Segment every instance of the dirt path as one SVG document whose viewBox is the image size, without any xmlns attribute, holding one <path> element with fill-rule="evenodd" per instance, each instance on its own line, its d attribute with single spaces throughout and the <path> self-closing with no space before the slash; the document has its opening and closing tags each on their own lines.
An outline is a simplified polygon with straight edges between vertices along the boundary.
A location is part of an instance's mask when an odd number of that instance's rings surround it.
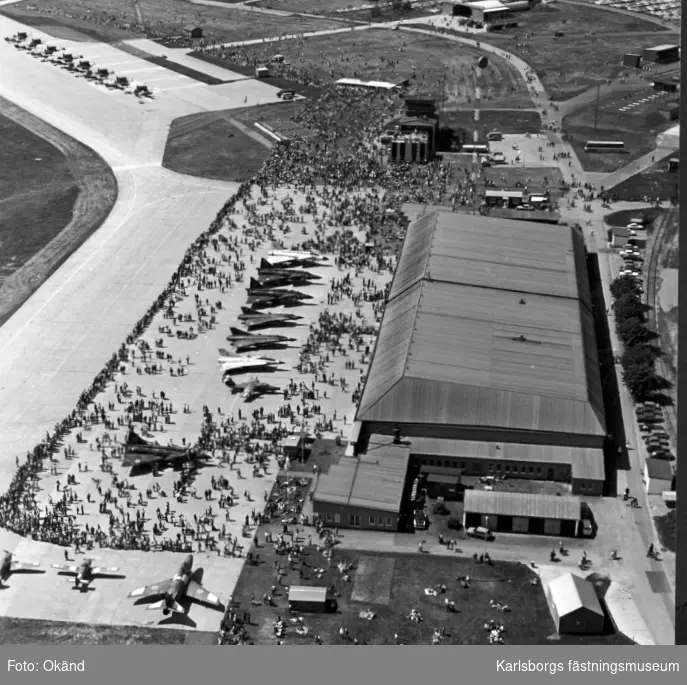
<svg viewBox="0 0 687 685">
<path fill-rule="evenodd" d="M 70 222 L 57 236 L 16 271 L 6 278 L 0 288 L 0 326 L 4 324 L 19 307 L 54 273 L 58 267 L 98 229 L 110 212 L 117 198 L 117 184 L 114 174 L 102 158 L 90 149 L 5 99 L 0 97 L 0 113 L 52 144 L 65 155 L 71 172 L 79 190 Z"/>
</svg>

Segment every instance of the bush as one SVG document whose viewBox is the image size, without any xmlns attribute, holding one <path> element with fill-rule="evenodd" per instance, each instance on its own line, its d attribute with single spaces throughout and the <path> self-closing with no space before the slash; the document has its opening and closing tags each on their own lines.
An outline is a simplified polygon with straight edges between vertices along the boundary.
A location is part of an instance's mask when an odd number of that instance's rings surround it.
<svg viewBox="0 0 687 685">
<path fill-rule="evenodd" d="M 462 521 L 458 518 L 453 517 L 448 520 L 447 525 L 448 529 L 459 531 L 463 529 Z"/>
<path fill-rule="evenodd" d="M 377 18 L 381 16 L 382 14 L 381 8 L 379 6 L 375 6 L 371 8 L 370 13 L 371 18 Z"/>
<path fill-rule="evenodd" d="M 412 9 L 412 2 L 409 0 L 404 0 L 402 3 L 401 7 L 404 12 L 411 11 Z"/>
</svg>

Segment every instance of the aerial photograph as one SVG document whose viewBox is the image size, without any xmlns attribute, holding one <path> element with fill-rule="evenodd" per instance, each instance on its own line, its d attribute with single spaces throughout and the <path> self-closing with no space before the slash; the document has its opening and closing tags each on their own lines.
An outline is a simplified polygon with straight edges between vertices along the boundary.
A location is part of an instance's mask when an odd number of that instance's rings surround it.
<svg viewBox="0 0 687 685">
<path fill-rule="evenodd" d="M 681 0 L 0 0 L 0 601 L 0 645 L 675 645 L 679 177 Z"/>
</svg>

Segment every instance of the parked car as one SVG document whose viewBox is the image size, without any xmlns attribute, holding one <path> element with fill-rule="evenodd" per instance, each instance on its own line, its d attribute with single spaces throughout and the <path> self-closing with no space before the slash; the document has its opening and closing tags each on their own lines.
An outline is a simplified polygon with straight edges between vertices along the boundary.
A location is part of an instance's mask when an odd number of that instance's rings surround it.
<svg viewBox="0 0 687 685">
<path fill-rule="evenodd" d="M 495 539 L 493 533 L 488 529 L 484 527 L 469 527 L 466 531 L 467 537 L 481 539 L 487 541 L 492 541 Z"/>
</svg>

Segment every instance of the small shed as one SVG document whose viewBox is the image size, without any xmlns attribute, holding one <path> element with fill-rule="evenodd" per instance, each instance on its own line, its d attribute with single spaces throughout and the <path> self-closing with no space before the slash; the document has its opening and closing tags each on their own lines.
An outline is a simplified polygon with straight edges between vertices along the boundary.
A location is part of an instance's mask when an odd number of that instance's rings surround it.
<svg viewBox="0 0 687 685">
<path fill-rule="evenodd" d="M 594 587 L 590 582 L 572 573 L 568 573 L 551 581 L 546 588 L 545 594 L 558 634 L 598 634 L 604 632 L 605 616 Z"/>
<path fill-rule="evenodd" d="M 448 475 L 437 473 L 428 473 L 426 480 L 427 497 L 434 498 L 443 497 L 446 501 L 455 500 L 459 498 L 460 487 L 460 478 L 456 475 Z"/>
<path fill-rule="evenodd" d="M 203 38 L 203 29 L 200 27 L 188 24 L 190 25 L 184 26 L 184 36 L 194 39 L 198 39 Z"/>
<path fill-rule="evenodd" d="M 668 171 L 672 172 L 680 170 L 679 169 L 679 158 L 674 157 L 669 159 Z"/>
<path fill-rule="evenodd" d="M 626 53 L 623 58 L 623 66 L 633 68 L 639 68 L 641 65 L 641 55 L 633 53 Z"/>
<path fill-rule="evenodd" d="M 289 610 L 300 612 L 321 613 L 325 613 L 331 608 L 327 596 L 327 588 L 318 586 L 290 586 L 288 593 L 288 598 Z"/>
<path fill-rule="evenodd" d="M 660 495 L 663 491 L 670 490 L 672 486 L 673 476 L 672 469 L 669 462 L 658 458 L 648 458 L 645 463 L 644 476 L 647 494 L 654 495 Z"/>
<path fill-rule="evenodd" d="M 261 66 L 263 67 L 257 67 L 255 71 L 255 74 L 257 78 L 267 78 L 269 75 L 269 70 L 267 67 Z"/>
<path fill-rule="evenodd" d="M 626 246 L 631 235 L 631 230 L 624 227 L 613 227 L 611 230 L 612 236 L 611 243 L 613 247 L 617 248 Z"/>
<path fill-rule="evenodd" d="M 283 452 L 285 456 L 292 460 L 305 458 L 309 455 L 310 451 L 307 440 L 304 436 L 298 435 L 292 435 L 285 439 L 282 444 Z"/>
<path fill-rule="evenodd" d="M 678 84 L 672 80 L 664 79 L 655 79 L 653 83 L 653 89 L 662 92 L 675 93 L 678 89 Z"/>
</svg>

